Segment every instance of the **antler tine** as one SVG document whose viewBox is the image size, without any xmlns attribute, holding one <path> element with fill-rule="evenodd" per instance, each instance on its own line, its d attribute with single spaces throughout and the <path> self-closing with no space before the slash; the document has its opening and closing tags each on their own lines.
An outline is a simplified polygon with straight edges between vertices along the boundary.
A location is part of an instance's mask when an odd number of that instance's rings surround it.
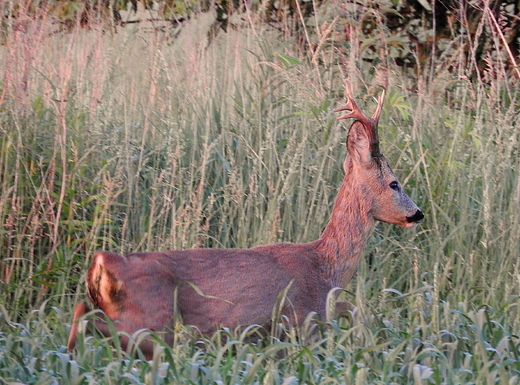
<svg viewBox="0 0 520 385">
<path fill-rule="evenodd" d="M 351 91 L 349 82 L 346 82 L 346 87 L 347 103 L 341 107 L 334 110 L 334 112 L 345 111 L 351 111 L 337 118 L 337 120 L 352 118 L 362 121 L 362 123 L 369 123 L 369 119 L 359 108 L 355 102 Z"/>
<path fill-rule="evenodd" d="M 384 102 L 385 94 L 385 90 L 383 90 L 383 91 L 379 98 L 378 99 L 378 105 L 376 110 L 372 116 L 371 119 L 374 125 L 377 126 Z"/>
</svg>

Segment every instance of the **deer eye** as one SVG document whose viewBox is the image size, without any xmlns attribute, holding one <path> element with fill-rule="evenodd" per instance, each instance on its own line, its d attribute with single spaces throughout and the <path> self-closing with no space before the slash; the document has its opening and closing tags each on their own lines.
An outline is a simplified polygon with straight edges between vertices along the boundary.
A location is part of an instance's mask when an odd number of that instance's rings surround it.
<svg viewBox="0 0 520 385">
<path fill-rule="evenodd" d="M 389 184 L 389 186 L 390 188 L 396 191 L 400 190 L 399 189 L 399 185 L 397 181 L 394 181 Z"/>
</svg>

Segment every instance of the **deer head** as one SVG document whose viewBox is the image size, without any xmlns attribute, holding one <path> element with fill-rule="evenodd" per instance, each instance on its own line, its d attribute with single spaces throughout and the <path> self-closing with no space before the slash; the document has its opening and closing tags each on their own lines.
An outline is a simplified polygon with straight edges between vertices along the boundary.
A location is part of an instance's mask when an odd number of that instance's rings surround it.
<svg viewBox="0 0 520 385">
<path fill-rule="evenodd" d="M 360 189 L 364 190 L 363 197 L 368 201 L 366 205 L 370 210 L 370 214 L 377 220 L 407 227 L 412 227 L 423 221 L 424 215 L 404 191 L 384 156 L 379 150 L 378 123 L 384 100 L 384 91 L 378 99 L 378 105 L 375 112 L 371 117 L 367 117 L 358 107 L 353 98 L 348 82 L 346 86 L 347 103 L 334 111 L 349 111 L 336 119 L 338 120 L 351 118 L 356 119 L 350 128 L 348 138 L 346 143 L 349 156 L 345 159 L 344 166 L 346 174 L 352 173 Z"/>
</svg>

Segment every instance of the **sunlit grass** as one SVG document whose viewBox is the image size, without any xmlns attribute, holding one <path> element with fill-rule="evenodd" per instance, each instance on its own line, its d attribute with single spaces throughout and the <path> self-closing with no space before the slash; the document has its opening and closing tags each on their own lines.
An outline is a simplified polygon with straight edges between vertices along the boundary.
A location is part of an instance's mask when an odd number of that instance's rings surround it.
<svg viewBox="0 0 520 385">
<path fill-rule="evenodd" d="M 271 338 L 252 343 L 247 340 L 247 332 L 218 331 L 211 338 L 193 337 L 192 330 L 180 327 L 173 347 L 160 346 L 156 348 L 153 359 L 148 361 L 110 346 L 110 339 L 80 336 L 75 353 L 71 356 L 64 350 L 65 328 L 58 325 L 67 321 L 58 309 L 45 306 L 29 314 L 24 324 L 10 323 L 1 335 L 0 377 L 4 382 L 19 381 L 26 383 L 112 383 L 211 383 L 247 384 L 260 382 L 277 383 L 362 383 L 444 383 L 450 384 L 471 383 L 518 383 L 519 339 L 507 331 L 502 319 L 498 321 L 490 308 L 466 312 L 443 305 L 441 309 L 447 317 L 441 322 L 442 330 L 435 330 L 429 315 L 425 314 L 422 326 L 413 316 L 401 317 L 396 322 L 371 316 L 348 323 L 344 320 L 334 321 L 306 342 L 302 344 L 302 332 L 287 331 L 288 337 L 284 343 Z M 432 305 L 426 302 L 425 309 Z"/>
<path fill-rule="evenodd" d="M 332 110 L 344 101 L 344 79 L 350 78 L 363 108 L 370 112 L 375 105 L 371 97 L 380 93 L 381 68 L 363 63 L 347 47 L 335 47 L 333 38 L 312 60 L 294 40 L 281 41 L 260 26 L 219 35 L 210 45 L 206 40 L 205 19 L 187 26 L 175 40 L 165 33 L 127 27 L 113 34 L 96 29 L 52 35 L 52 24 L 43 20 L 30 22 L 23 34 L 12 29 L 7 46 L 1 46 L 2 96 L 0 111 L 0 214 L 3 222 L 1 250 L 0 381 L 7 383 L 326 383 L 519 383 L 520 208 L 518 83 L 499 75 L 485 81 L 469 80 L 463 66 L 448 74 L 439 62 L 431 82 L 391 64 L 386 102 L 380 124 L 381 145 L 409 194 L 426 214 L 426 221 L 412 231 L 381 223 L 372 237 L 359 271 L 344 296 L 360 308 L 352 320 L 334 321 L 304 343 L 302 334 L 288 331 L 289 339 L 282 343 L 272 339 L 253 345 L 233 331 L 221 331 L 197 344 L 188 328 L 180 328 L 174 347 L 160 347 L 150 363 L 121 351 L 100 337 L 81 337 L 76 353 L 68 355 L 65 346 L 73 305 L 84 298 L 83 274 L 95 249 L 122 252 L 199 247 L 246 247 L 278 241 L 305 242 L 316 239 L 326 223 L 343 173 L 346 131 Z"/>
</svg>

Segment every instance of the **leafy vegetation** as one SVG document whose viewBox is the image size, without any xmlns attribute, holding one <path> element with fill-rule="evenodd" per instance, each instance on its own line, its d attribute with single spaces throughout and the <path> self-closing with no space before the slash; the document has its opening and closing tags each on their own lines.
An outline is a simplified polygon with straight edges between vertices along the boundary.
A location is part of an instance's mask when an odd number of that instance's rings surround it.
<svg viewBox="0 0 520 385">
<path fill-rule="evenodd" d="M 213 40 L 218 34 L 247 27 L 253 20 L 275 29 L 285 36 L 289 35 L 304 43 L 301 48 L 312 51 L 322 49 L 323 35 L 335 34 L 336 42 L 351 43 L 359 47 L 359 59 L 371 62 L 380 60 L 382 49 L 392 57 L 394 64 L 412 68 L 418 73 L 430 69 L 430 76 L 434 75 L 434 68 L 442 62 L 445 67 L 467 66 L 473 76 L 481 76 L 492 60 L 520 74 L 514 60 L 519 54 L 520 24 L 520 3 L 509 0 L 491 0 L 484 3 L 455 0 L 445 0 L 441 2 L 418 0 L 409 1 L 389 0 L 374 2 L 339 2 L 332 0 L 311 1 L 307 0 L 252 0 L 245 2 L 234 0 L 165 0 L 161 1 L 137 0 L 97 1 L 52 0 L 54 1 L 6 2 L 0 11 L 9 18 L 39 17 L 43 13 L 52 18 L 56 26 L 56 31 L 69 31 L 78 25 L 84 28 L 95 26 L 115 30 L 116 26 L 123 26 L 136 23 L 151 23 L 152 28 L 168 30 L 172 39 L 192 20 L 210 14 L 213 20 L 207 31 L 209 41 Z M 353 19 L 358 24 L 354 35 L 350 32 Z"/>
<path fill-rule="evenodd" d="M 476 26 L 488 34 L 486 65 L 477 67 L 480 40 L 464 39 L 471 25 L 460 18 L 460 42 L 427 57 L 428 66 L 402 66 L 394 33 L 383 23 L 374 23 L 377 41 L 357 19 L 386 20 L 382 8 L 356 2 L 343 14 L 331 4 L 303 22 L 297 17 L 272 25 L 254 17 L 211 38 L 216 13 L 203 13 L 182 25 L 136 23 L 110 30 L 92 22 L 90 30 L 73 25 L 68 33 L 56 33 L 55 19 L 45 6 L 38 16 L 20 13 L 3 21 L 5 45 L 1 46 L 0 121 L 0 217 L 2 221 L 0 251 L 0 381 L 4 383 L 279 383 L 520 383 L 520 262 L 520 180 L 519 85 L 514 51 L 509 55 L 500 37 L 508 34 L 492 26 L 490 17 L 479 19 Z M 344 101 L 344 79 L 349 78 L 362 107 L 369 112 L 383 85 L 388 93 L 380 124 L 381 146 L 411 196 L 426 214 L 426 222 L 412 231 L 381 223 L 373 236 L 357 276 L 342 296 L 359 306 L 355 316 L 319 326 L 319 333 L 289 330 L 286 342 L 274 337 L 252 344 L 233 331 L 220 331 L 211 338 L 195 340 L 189 328 L 180 326 L 174 347 L 159 347 L 152 362 L 126 353 L 99 337 L 81 337 L 77 351 L 70 355 L 64 350 L 74 303 L 84 298 L 83 274 L 95 249 L 126 252 L 197 247 L 246 247 L 278 241 L 305 242 L 317 238 L 328 219 L 343 172 L 346 131 L 332 110 Z M 409 45 L 407 56 L 420 57 L 420 46 Z M 300 23 L 298 33 L 283 26 Z"/>
</svg>

